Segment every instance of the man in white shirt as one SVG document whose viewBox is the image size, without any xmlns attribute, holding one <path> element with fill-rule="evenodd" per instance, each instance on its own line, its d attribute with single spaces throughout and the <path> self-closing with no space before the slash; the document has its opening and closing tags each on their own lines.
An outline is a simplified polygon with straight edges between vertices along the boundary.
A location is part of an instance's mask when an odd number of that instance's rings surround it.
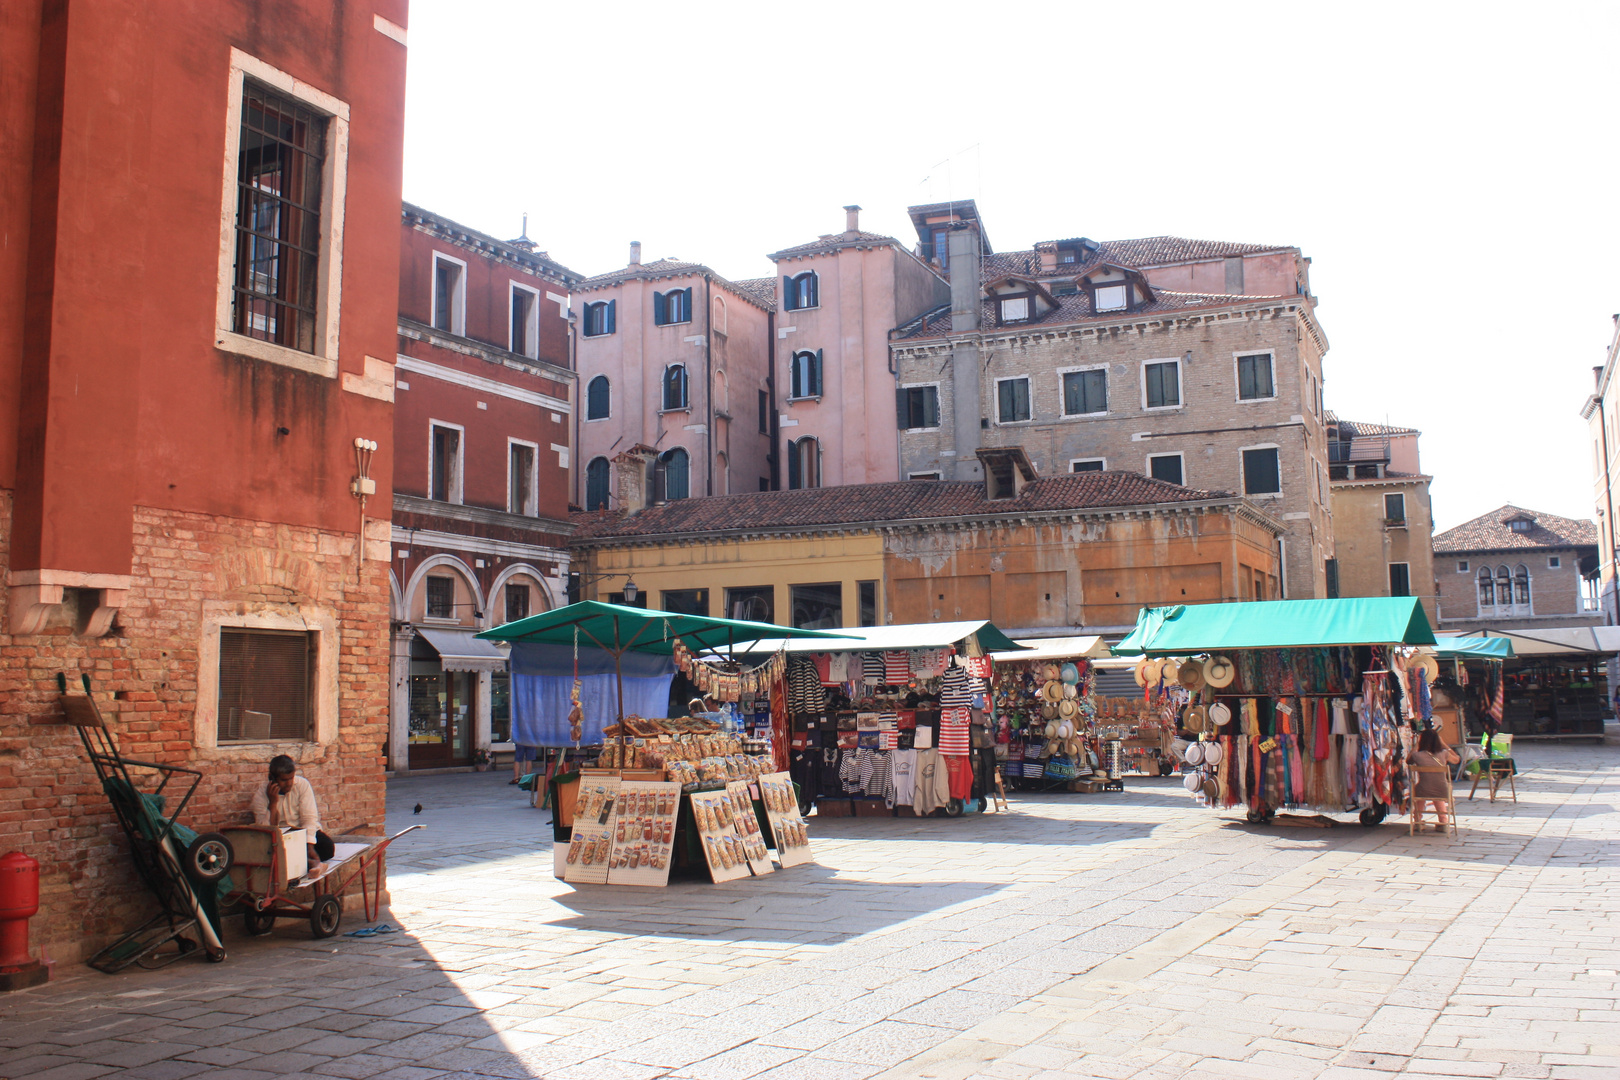
<svg viewBox="0 0 1620 1080">
<path fill-rule="evenodd" d="M 311 785 L 306 779 L 296 774 L 296 763 L 287 755 L 278 755 L 270 760 L 268 784 L 254 786 L 251 799 L 251 807 L 255 824 L 262 826 L 305 829 L 312 838 L 308 846 L 309 872 L 314 875 L 334 854 L 334 841 L 322 830 L 317 802 Z"/>
</svg>

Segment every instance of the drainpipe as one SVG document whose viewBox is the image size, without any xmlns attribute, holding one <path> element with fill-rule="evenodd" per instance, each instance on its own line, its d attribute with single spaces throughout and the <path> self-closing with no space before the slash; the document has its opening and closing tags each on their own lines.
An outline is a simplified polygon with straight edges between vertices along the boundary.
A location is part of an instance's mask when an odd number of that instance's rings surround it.
<svg viewBox="0 0 1620 1080">
<path fill-rule="evenodd" d="M 776 312 L 767 312 L 767 368 L 766 385 L 768 400 L 767 432 L 770 443 L 767 460 L 769 468 L 769 486 L 772 491 L 781 490 L 779 469 L 780 459 L 778 442 L 779 420 L 777 409 L 775 376 L 776 336 L 775 328 Z"/>
<path fill-rule="evenodd" d="M 1620 595 L 1620 567 L 1615 566 L 1616 552 L 1613 497 L 1612 496 L 1613 484 L 1610 461 L 1611 460 L 1606 429 L 1606 420 L 1603 397 L 1598 397 L 1598 411 L 1600 422 L 1600 435 L 1604 464 L 1607 525 L 1610 539 L 1607 554 L 1611 567 L 1611 582 L 1617 582 L 1617 595 Z M 1579 568 L 1577 559 L 1577 574 Z"/>
<path fill-rule="evenodd" d="M 705 372 L 707 467 L 707 495 L 714 496 L 714 467 L 715 445 L 714 435 L 715 411 L 713 400 L 712 361 L 712 316 L 711 275 L 706 273 L 704 277 L 705 285 Z"/>
<path fill-rule="evenodd" d="M 571 473 L 572 502 L 584 509 L 584 504 L 581 488 L 583 470 L 577 465 L 581 448 L 583 400 L 579 390 L 580 374 L 577 367 L 576 339 L 575 335 L 576 321 L 570 300 L 569 311 L 566 320 L 566 348 L 568 369 L 574 373 L 573 388 L 573 447 L 570 455 Z"/>
</svg>

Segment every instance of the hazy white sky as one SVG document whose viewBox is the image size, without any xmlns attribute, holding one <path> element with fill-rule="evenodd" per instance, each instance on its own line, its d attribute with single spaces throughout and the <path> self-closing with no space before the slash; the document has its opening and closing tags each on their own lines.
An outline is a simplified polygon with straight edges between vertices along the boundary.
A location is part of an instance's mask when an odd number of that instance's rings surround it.
<svg viewBox="0 0 1620 1080">
<path fill-rule="evenodd" d="M 1341 417 L 1417 426 L 1440 529 L 1509 502 L 1574 517 L 1592 518 L 1592 452 L 1578 411 L 1603 360 L 1620 304 L 1614 64 L 1620 7 L 1612 4 L 984 3 L 644 4 L 411 0 L 404 197 L 501 238 L 515 236 L 527 210 L 530 236 L 565 265 L 588 275 L 624 266 L 629 240 L 643 240 L 646 256 L 699 260 L 732 278 L 770 275 L 768 252 L 843 228 L 843 204 L 863 205 L 862 227 L 914 241 L 904 208 L 918 202 L 973 196 L 998 251 L 1074 234 L 1105 240 L 1162 234 L 1297 245 L 1310 257 L 1319 317 L 1328 336 L 1327 402 Z"/>
</svg>

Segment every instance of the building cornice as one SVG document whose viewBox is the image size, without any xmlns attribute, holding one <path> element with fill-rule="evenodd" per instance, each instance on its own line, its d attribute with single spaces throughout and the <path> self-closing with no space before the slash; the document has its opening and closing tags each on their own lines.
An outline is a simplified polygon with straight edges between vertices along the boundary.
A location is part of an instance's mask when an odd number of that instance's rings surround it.
<svg viewBox="0 0 1620 1080">
<path fill-rule="evenodd" d="M 534 517 L 470 505 L 450 503 L 397 493 L 393 494 L 393 510 L 397 513 L 405 513 L 526 532 L 547 533 L 563 537 L 571 536 L 578 528 L 573 522 L 545 517 Z"/>
<path fill-rule="evenodd" d="M 774 311 L 774 306 L 766 304 L 735 283 L 702 264 L 693 265 L 649 272 L 644 266 L 604 275 L 605 280 L 596 280 L 589 284 L 581 284 L 574 289 L 575 296 L 616 288 L 632 281 L 668 281 L 685 278 L 700 282 L 706 279 L 725 290 L 729 294 L 767 313 Z"/>
<path fill-rule="evenodd" d="M 1330 480 L 1330 486 L 1335 487 L 1379 487 L 1426 484 L 1432 481 L 1432 476 L 1419 474 L 1410 476 L 1375 478 L 1351 478 Z"/>
<path fill-rule="evenodd" d="M 530 375 L 543 377 L 566 383 L 575 381 L 577 373 L 565 367 L 513 353 L 469 338 L 452 335 L 423 323 L 400 316 L 397 325 L 397 333 L 402 338 L 423 343 Z"/>
<path fill-rule="evenodd" d="M 403 203 L 401 218 L 414 229 L 451 245 L 518 270 L 538 276 L 566 289 L 578 284 L 584 277 L 542 254 L 529 253 L 409 203 Z"/>
</svg>

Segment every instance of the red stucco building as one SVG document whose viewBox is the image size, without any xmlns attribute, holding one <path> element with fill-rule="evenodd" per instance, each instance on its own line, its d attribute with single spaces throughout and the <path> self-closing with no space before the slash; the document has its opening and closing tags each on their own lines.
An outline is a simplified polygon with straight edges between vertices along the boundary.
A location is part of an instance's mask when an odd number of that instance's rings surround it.
<svg viewBox="0 0 1620 1080">
<path fill-rule="evenodd" d="M 200 767 L 207 775 L 187 822 L 203 828 L 240 820 L 272 754 L 291 753 L 319 791 L 329 832 L 381 827 L 388 696 L 389 539 L 406 0 L 355 5 L 289 0 L 274 7 L 242 0 L 166 3 L 20 0 L 0 6 L 0 547 L 8 603 L 0 607 L 0 836 L 43 862 L 43 907 L 33 930 L 60 960 L 86 954 L 147 906 L 73 729 L 56 725 L 56 673 L 90 674 L 127 755 Z M 364 504 L 351 492 L 364 467 L 379 494 Z M 356 439 L 382 444 L 367 463 Z"/>
<path fill-rule="evenodd" d="M 476 632 L 566 603 L 568 515 L 575 376 L 569 348 L 569 291 L 582 280 L 526 237 L 503 241 L 407 203 L 402 210 L 396 395 L 392 570 L 394 675 L 388 764 L 397 771 L 466 766 L 478 749 L 510 749 L 507 664 L 504 653 L 475 638 Z"/>
</svg>

